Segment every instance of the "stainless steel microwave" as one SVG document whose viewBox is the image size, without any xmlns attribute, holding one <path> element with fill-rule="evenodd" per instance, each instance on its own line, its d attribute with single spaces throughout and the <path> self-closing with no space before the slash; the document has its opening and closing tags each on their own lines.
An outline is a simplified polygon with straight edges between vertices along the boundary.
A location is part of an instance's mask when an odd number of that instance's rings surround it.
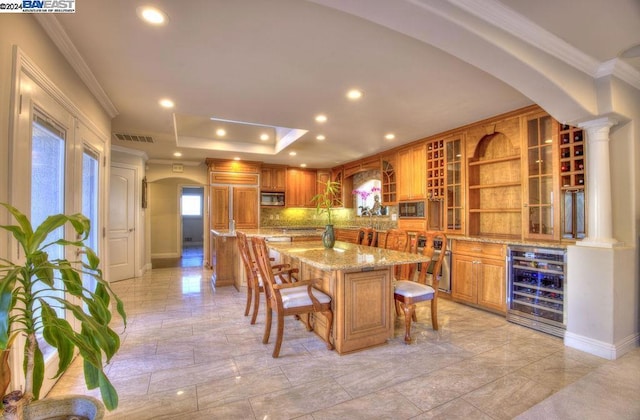
<svg viewBox="0 0 640 420">
<path fill-rule="evenodd" d="M 425 218 L 425 201 L 408 201 L 406 202 L 400 202 L 398 206 L 398 214 L 399 218 Z"/>
</svg>

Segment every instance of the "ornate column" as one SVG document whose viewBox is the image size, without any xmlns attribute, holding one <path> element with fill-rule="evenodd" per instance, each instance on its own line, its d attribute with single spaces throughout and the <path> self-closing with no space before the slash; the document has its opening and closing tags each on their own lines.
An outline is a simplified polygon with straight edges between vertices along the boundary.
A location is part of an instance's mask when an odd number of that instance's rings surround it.
<svg viewBox="0 0 640 420">
<path fill-rule="evenodd" d="M 585 246 L 611 248 L 618 242 L 612 237 L 612 211 L 609 136 L 610 128 L 617 123 L 617 120 L 606 117 L 596 119 L 578 125 L 586 131 L 587 147 L 586 159 L 587 175 L 586 184 L 588 189 L 587 194 L 587 228 L 588 236 L 581 241 L 576 242 L 576 245 Z"/>
</svg>

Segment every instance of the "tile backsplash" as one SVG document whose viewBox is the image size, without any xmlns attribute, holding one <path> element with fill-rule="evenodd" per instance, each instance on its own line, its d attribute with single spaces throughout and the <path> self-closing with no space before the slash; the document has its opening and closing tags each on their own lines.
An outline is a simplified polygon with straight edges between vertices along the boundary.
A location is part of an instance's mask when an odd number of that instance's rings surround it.
<svg viewBox="0 0 640 420">
<path fill-rule="evenodd" d="M 260 214 L 260 227 L 323 227 L 327 221 L 327 214 L 317 215 L 315 208 L 276 208 L 262 207 Z M 397 227 L 397 221 L 392 221 L 390 214 L 397 214 L 397 207 L 393 206 L 388 206 L 388 215 L 384 216 L 362 217 L 356 215 L 355 209 L 334 209 L 332 213 L 332 220 L 335 227 L 348 227 L 371 226 L 381 230 L 386 230 L 392 228 Z"/>
</svg>

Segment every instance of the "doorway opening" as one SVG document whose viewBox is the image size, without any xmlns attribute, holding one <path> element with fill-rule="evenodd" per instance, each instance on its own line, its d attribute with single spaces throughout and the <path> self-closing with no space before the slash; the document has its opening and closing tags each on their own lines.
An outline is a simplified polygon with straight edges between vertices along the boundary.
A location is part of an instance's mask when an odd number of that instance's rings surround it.
<svg viewBox="0 0 640 420">
<path fill-rule="evenodd" d="M 204 186 L 188 187 L 184 186 L 181 190 L 180 204 L 181 224 L 181 267 L 201 267 L 203 264 L 204 251 Z"/>
</svg>

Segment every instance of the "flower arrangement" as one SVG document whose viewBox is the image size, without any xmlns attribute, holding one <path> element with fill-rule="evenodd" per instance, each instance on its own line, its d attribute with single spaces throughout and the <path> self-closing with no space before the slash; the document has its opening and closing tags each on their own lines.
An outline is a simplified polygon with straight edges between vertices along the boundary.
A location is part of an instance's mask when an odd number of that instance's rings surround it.
<svg viewBox="0 0 640 420">
<path fill-rule="evenodd" d="M 352 195 L 357 195 L 363 203 L 366 203 L 367 198 L 374 194 L 374 204 L 370 210 L 369 206 L 363 205 L 358 207 L 361 211 L 361 216 L 370 216 L 383 214 L 384 208 L 380 202 L 380 197 L 378 193 L 382 190 L 380 187 L 375 186 L 368 190 L 360 190 L 356 189 L 352 191 Z"/>
<path fill-rule="evenodd" d="M 357 195 L 361 198 L 362 201 L 366 201 L 367 198 L 372 194 L 374 194 L 381 191 L 381 188 L 375 186 L 373 187 L 372 187 L 370 191 L 362 190 L 358 190 L 356 189 L 352 191 L 352 194 Z"/>
</svg>

